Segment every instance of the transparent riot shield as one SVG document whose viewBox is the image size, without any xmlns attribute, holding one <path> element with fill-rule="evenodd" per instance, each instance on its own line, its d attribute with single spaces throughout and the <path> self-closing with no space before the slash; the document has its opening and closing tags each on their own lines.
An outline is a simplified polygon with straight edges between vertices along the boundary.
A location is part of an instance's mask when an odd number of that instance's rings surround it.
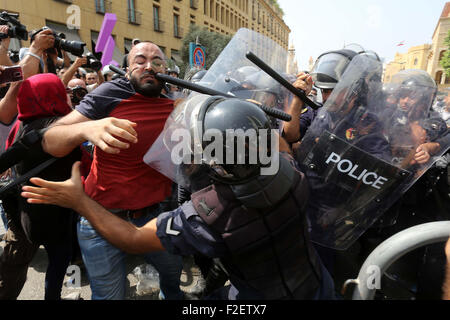
<svg viewBox="0 0 450 320">
<path fill-rule="evenodd" d="M 359 55 L 354 58 L 323 108 L 319 112 L 303 140 L 296 157 L 310 184 L 311 194 L 307 208 L 312 240 L 321 245 L 336 249 L 345 250 L 359 238 L 393 203 L 398 200 L 449 147 L 448 130 L 444 120 L 436 113 L 430 112 L 436 90 L 434 82 L 426 73 L 419 70 L 406 70 L 393 77 L 389 87 L 389 98 L 395 97 L 395 103 L 386 103 L 381 77 L 382 69 L 381 63 L 366 55 Z"/>
<path fill-rule="evenodd" d="M 246 29 L 240 29 L 231 40 L 204 76 L 199 84 L 207 84 L 208 88 L 232 95 L 240 99 L 249 100 L 270 107 L 285 111 L 288 107 L 289 102 L 292 98 L 292 94 L 283 88 L 245 57 L 247 52 L 251 51 L 281 75 L 286 72 L 288 52 L 274 41 L 256 32 Z M 144 162 L 179 184 L 189 188 L 191 182 L 186 178 L 186 169 L 192 176 L 192 171 L 196 170 L 196 166 L 184 166 L 189 161 L 181 161 L 190 156 L 195 163 L 194 158 L 199 156 L 195 149 L 200 145 L 192 142 L 194 138 L 201 142 L 201 137 L 195 137 L 192 127 L 196 125 L 199 107 L 209 96 L 193 92 L 185 100 L 177 106 L 167 121 L 163 131 L 144 157 Z M 279 125 L 279 120 L 273 119 L 272 127 L 276 129 Z M 190 136 L 182 133 L 189 132 Z"/>
</svg>

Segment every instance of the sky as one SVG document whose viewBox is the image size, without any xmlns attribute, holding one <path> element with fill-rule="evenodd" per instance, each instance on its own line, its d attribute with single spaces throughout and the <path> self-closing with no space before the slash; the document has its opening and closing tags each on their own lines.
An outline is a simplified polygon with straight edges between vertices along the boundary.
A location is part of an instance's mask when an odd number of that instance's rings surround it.
<svg viewBox="0 0 450 320">
<path fill-rule="evenodd" d="M 294 0 L 277 0 L 284 13 L 284 20 L 291 30 L 290 39 L 295 46 L 297 59 L 300 70 L 308 70 L 310 56 L 315 60 L 321 53 L 331 50 L 341 49 L 346 45 L 357 43 L 365 49 L 375 51 L 387 63 L 394 59 L 396 52 L 406 53 L 410 47 L 425 44 L 431 44 L 433 34 L 446 2 L 446 0 Z M 403 41 L 404 46 L 397 46 Z"/>
</svg>

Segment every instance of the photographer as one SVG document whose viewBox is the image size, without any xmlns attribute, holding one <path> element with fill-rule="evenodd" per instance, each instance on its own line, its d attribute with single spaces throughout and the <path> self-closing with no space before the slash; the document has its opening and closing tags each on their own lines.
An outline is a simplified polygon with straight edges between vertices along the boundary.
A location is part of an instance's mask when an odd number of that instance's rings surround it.
<svg viewBox="0 0 450 320">
<path fill-rule="evenodd" d="M 104 82 L 105 82 L 104 77 L 101 71 L 100 70 L 96 72 L 92 70 L 92 72 L 88 72 L 86 76 L 86 80 L 87 88 L 88 92 L 92 92 L 94 90 L 100 85 Z"/>
<path fill-rule="evenodd" d="M 77 57 L 75 61 L 67 70 L 61 78 L 64 85 L 66 88 L 68 85 L 69 81 L 73 79 L 79 68 L 86 64 L 87 62 L 87 58 L 85 57 Z"/>
<path fill-rule="evenodd" d="M 65 87 L 67 87 L 69 82 L 73 79 L 79 68 L 88 64 L 88 57 L 77 57 L 75 61 L 70 67 L 64 74 L 62 78 L 63 84 L 64 82 Z M 99 71 L 95 74 L 99 77 L 97 83 L 85 86 L 89 93 L 90 92 L 92 91 L 105 81 L 102 73 L 99 68 Z"/>
<path fill-rule="evenodd" d="M 24 80 L 40 72 L 40 63 L 45 50 L 53 47 L 55 39 L 52 30 L 47 29 L 36 34 L 28 50 L 24 55 L 19 64 L 22 67 Z M 12 122 L 17 114 L 17 95 L 21 85 L 21 83 L 12 83 L 4 98 L 0 102 L 0 122 L 7 124 Z M 1 51 L 5 56 L 8 52 Z M 8 41 L 7 38 L 2 41 Z M 2 28 L 6 32 L 6 29 Z"/>
</svg>

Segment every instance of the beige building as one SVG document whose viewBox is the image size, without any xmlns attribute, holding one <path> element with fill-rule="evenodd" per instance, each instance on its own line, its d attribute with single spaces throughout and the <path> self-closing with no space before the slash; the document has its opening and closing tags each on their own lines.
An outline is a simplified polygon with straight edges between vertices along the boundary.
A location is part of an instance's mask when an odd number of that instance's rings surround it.
<svg viewBox="0 0 450 320">
<path fill-rule="evenodd" d="M 427 71 L 436 82 L 440 90 L 446 88 L 450 88 L 450 78 L 446 77 L 443 69 L 439 62 L 445 52 L 449 48 L 443 43 L 450 30 L 450 2 L 447 2 L 445 5 L 434 32 L 432 36 L 432 44 L 426 44 L 410 48 L 406 54 L 397 53 L 393 61 L 389 63 L 385 66 L 384 80 L 388 82 L 394 74 L 402 70 L 409 69 L 421 69 Z"/>
<path fill-rule="evenodd" d="M 69 40 L 80 40 L 86 43 L 88 50 L 93 51 L 92 41 L 96 41 L 103 22 L 105 13 L 115 13 L 118 19 L 112 34 L 116 43 L 114 59 L 121 64 L 123 55 L 131 49 L 131 39 L 151 40 L 160 46 L 169 58 L 178 58 L 182 43 L 182 39 L 192 24 L 206 27 L 211 31 L 227 35 L 232 35 L 240 28 L 245 27 L 261 33 L 271 38 L 287 50 L 290 30 L 284 22 L 281 13 L 267 0 L 0 0 L 0 9 L 20 14 L 20 22 L 25 25 L 29 31 L 47 25 L 59 32 L 64 32 Z M 75 24 L 79 7 L 79 29 L 71 30 L 67 28 L 67 23 Z M 15 41 L 13 47 L 28 46 L 28 43 Z"/>
<path fill-rule="evenodd" d="M 450 78 L 446 77 L 443 69 L 439 62 L 446 50 L 448 50 L 448 46 L 445 46 L 444 41 L 447 36 L 450 29 L 450 2 L 447 2 L 444 8 L 436 27 L 432 38 L 433 42 L 429 55 L 428 65 L 426 69 L 429 74 L 434 78 L 436 82 L 439 86 L 439 89 L 443 89 L 450 86 Z"/>
<path fill-rule="evenodd" d="M 385 76 L 384 78 L 386 82 L 390 81 L 392 76 L 402 70 L 409 69 L 419 69 L 426 70 L 428 63 L 428 59 L 429 53 L 431 49 L 431 45 L 427 44 L 418 46 L 412 47 L 405 54 L 397 53 L 393 61 L 387 64 L 385 68 Z"/>
</svg>

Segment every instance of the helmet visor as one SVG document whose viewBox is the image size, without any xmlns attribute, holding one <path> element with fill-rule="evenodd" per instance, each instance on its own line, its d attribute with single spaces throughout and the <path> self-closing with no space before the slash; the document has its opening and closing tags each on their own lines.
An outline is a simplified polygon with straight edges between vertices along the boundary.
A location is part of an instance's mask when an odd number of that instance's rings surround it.
<svg viewBox="0 0 450 320">
<path fill-rule="evenodd" d="M 335 87 L 336 83 L 340 80 L 348 65 L 351 59 L 341 54 L 335 53 L 328 53 L 319 58 L 316 62 L 311 72 L 312 77 L 316 87 L 324 89 L 331 89 Z"/>
</svg>

